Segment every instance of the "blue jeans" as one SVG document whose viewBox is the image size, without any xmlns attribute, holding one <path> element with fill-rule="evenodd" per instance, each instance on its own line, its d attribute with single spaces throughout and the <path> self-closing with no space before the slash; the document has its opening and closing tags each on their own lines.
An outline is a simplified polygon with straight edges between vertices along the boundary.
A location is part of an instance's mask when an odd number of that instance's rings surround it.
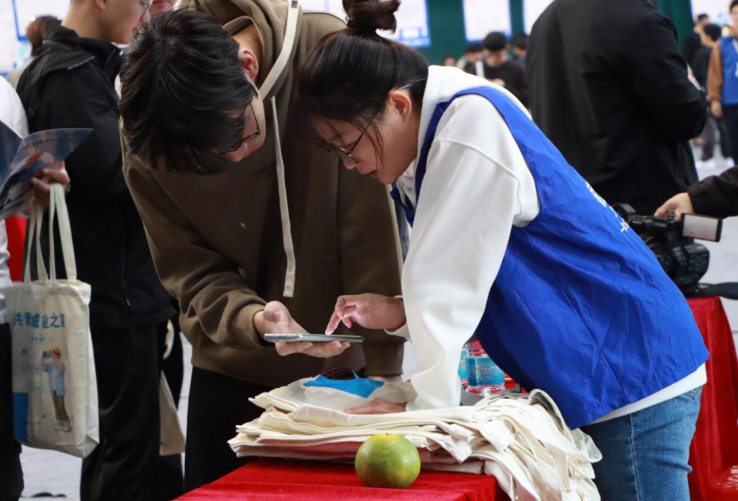
<svg viewBox="0 0 738 501">
<path fill-rule="evenodd" d="M 582 431 L 590 435 L 603 455 L 602 461 L 594 464 L 595 482 L 604 501 L 689 501 L 690 497 L 687 477 L 692 470 L 688 463 L 690 446 L 700 408 L 701 387 L 664 402 L 620 418 L 582 427 Z"/>
</svg>

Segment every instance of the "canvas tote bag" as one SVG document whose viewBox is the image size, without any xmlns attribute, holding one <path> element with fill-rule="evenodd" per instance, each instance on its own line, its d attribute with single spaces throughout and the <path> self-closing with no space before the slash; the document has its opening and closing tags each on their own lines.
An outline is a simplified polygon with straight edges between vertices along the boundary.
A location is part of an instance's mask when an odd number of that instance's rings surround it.
<svg viewBox="0 0 738 501">
<path fill-rule="evenodd" d="M 51 184 L 49 222 L 50 276 L 48 276 L 41 249 L 40 238 L 44 211 L 37 203 L 33 206 L 23 282 L 8 286 L 5 290 L 8 317 L 11 329 L 14 432 L 16 440 L 30 447 L 55 450 L 86 458 L 99 442 L 98 406 L 96 378 L 89 322 L 90 286 L 78 280 L 69 219 L 63 189 L 59 184 Z M 55 216 L 58 220 L 67 279 L 57 279 L 55 262 L 54 229 Z M 37 246 L 35 263 L 31 263 L 31 245 Z M 35 264 L 37 280 L 31 282 L 31 267 Z"/>
</svg>

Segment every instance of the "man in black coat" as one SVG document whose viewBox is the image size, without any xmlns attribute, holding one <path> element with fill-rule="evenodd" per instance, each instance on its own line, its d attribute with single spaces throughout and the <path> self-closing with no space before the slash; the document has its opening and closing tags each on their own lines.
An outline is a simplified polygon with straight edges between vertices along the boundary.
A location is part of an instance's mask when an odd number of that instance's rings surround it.
<svg viewBox="0 0 738 501">
<path fill-rule="evenodd" d="M 682 45 L 682 53 L 686 61 L 691 65 L 695 55 L 702 46 L 702 35 L 705 26 L 709 24 L 710 20 L 708 14 L 699 14 L 694 25 L 692 32 L 687 34 L 684 38 Z"/>
<path fill-rule="evenodd" d="M 484 49 L 483 66 L 483 74 L 484 78 L 504 87 L 514 95 L 524 106 L 528 106 L 528 86 L 526 80 L 525 69 L 515 61 L 510 60 L 508 52 L 509 47 L 505 33 L 491 32 L 485 38 L 483 44 Z M 477 74 L 478 66 L 469 62 L 464 69 L 467 73 Z"/>
<path fill-rule="evenodd" d="M 664 200 L 683 191 L 697 180 L 693 156 L 688 140 L 700 134 L 706 119 L 706 101 L 688 76 L 687 64 L 681 55 L 672 22 L 658 10 L 650 0 L 609 0 L 605 2 L 593 2 L 589 0 L 555 0 L 536 22 L 528 43 L 527 66 L 533 119 L 573 166 L 609 203 L 628 202 L 641 214 L 652 214 Z"/>
<path fill-rule="evenodd" d="M 148 2 L 131 0 L 72 0 L 63 24 L 46 31 L 43 47 L 21 77 L 17 88 L 29 119 L 30 132 L 46 129 L 69 127 L 93 128 L 93 133 L 67 158 L 66 165 L 72 183 L 67 199 L 79 279 L 91 285 L 90 323 L 97 374 L 100 418 L 100 445 L 83 461 L 81 500 L 154 500 L 155 467 L 159 454 L 159 373 L 158 338 L 165 334 L 167 321 L 175 314 L 171 297 L 162 287 L 156 274 L 142 223 L 123 176 L 118 103 L 115 82 L 121 63 L 120 49 L 113 43 L 126 44 L 137 27 L 148 20 Z"/>
</svg>

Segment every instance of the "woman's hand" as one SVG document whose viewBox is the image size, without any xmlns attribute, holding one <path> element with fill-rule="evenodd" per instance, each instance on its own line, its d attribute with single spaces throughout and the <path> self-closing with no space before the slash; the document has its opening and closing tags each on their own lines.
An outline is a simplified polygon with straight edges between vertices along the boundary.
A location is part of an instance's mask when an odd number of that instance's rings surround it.
<svg viewBox="0 0 738 501">
<path fill-rule="evenodd" d="M 55 166 L 43 168 L 36 171 L 31 178 L 30 181 L 34 189 L 34 199 L 40 203 L 44 209 L 49 209 L 51 184 L 56 183 L 61 184 L 65 191 L 69 189 L 70 183 L 70 179 L 67 171 L 66 171 L 64 162 L 61 162 Z"/>
<path fill-rule="evenodd" d="M 265 309 L 254 315 L 254 325 L 258 333 L 262 336 L 267 333 L 280 334 L 292 333 L 307 334 L 307 331 L 292 318 L 286 306 L 279 302 L 275 301 L 266 304 Z M 282 356 L 299 353 L 319 358 L 329 358 L 339 355 L 350 347 L 350 343 L 337 341 L 319 343 L 305 342 L 295 342 L 289 343 L 281 342 L 275 343 L 276 352 Z"/>
<path fill-rule="evenodd" d="M 405 412 L 407 403 L 395 403 L 382 399 L 377 398 L 365 404 L 344 410 L 344 413 L 356 415 L 364 415 L 387 414 Z"/>
<path fill-rule="evenodd" d="M 375 294 L 363 294 L 354 296 L 342 296 L 338 298 L 334 311 L 325 332 L 331 335 L 342 321 L 350 329 L 354 322 L 365 328 L 374 329 L 396 330 L 402 327 L 406 322 L 403 299 Z"/>
<path fill-rule="evenodd" d="M 681 218 L 682 214 L 686 213 L 689 214 L 694 214 L 694 208 L 688 193 L 680 193 L 671 198 L 663 205 L 657 209 L 655 215 L 658 216 L 664 217 L 668 215 L 669 210 L 674 210 L 677 218 Z"/>
</svg>

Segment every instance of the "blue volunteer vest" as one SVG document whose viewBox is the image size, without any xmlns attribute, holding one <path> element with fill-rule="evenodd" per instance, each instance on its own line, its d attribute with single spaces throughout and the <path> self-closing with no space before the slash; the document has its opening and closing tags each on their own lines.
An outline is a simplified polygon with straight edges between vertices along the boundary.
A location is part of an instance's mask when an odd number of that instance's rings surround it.
<svg viewBox="0 0 738 501">
<path fill-rule="evenodd" d="M 479 95 L 490 101 L 502 115 L 533 174 L 540 202 L 540 213 L 528 227 L 513 227 L 501 267 L 489 294 L 486 310 L 475 333 L 494 361 L 526 389 L 542 388 L 555 400 L 571 429 L 587 424 L 619 408 L 642 399 L 692 374 L 709 356 L 685 298 L 663 270 L 648 247 L 568 163 L 530 119 L 502 93 L 486 86 L 462 91 L 447 102 L 438 105 L 429 126 L 416 169 L 416 194 L 419 201 L 428 156 L 441 116 L 454 99 L 470 94 Z M 415 210 L 404 205 L 395 186 L 392 197 L 403 206 L 412 225 Z"/>
<path fill-rule="evenodd" d="M 738 76 L 735 75 L 738 70 L 738 53 L 733 42 L 735 38 L 731 36 L 727 36 L 720 39 L 720 46 L 722 58 L 722 68 L 724 81 L 722 89 L 722 104 L 727 105 L 734 105 L 738 104 Z"/>
</svg>

